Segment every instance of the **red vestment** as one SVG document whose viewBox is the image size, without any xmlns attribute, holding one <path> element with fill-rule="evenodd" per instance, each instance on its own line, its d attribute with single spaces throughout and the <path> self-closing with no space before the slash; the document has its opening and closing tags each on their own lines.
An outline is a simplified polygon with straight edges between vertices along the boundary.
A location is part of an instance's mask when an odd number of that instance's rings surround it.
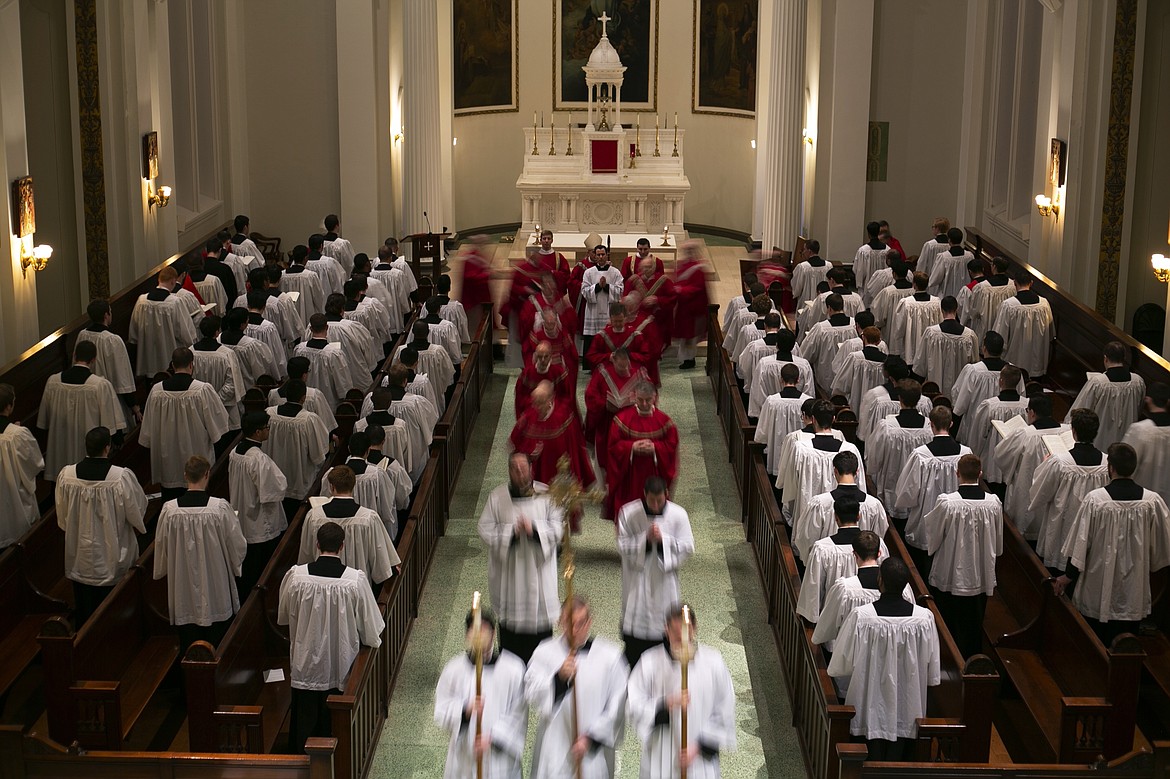
<svg viewBox="0 0 1170 779">
<path fill-rule="evenodd" d="M 780 286 L 779 299 L 771 298 L 778 309 L 786 313 L 793 313 L 795 309 L 795 303 L 792 292 L 791 281 L 792 274 L 791 269 L 779 261 L 768 259 L 759 262 L 756 269 L 757 280 L 764 285 L 766 291 L 771 295 L 771 285 L 778 282 Z"/>
<path fill-rule="evenodd" d="M 613 519 L 617 510 L 626 503 L 643 497 L 646 479 L 657 474 L 666 481 L 669 489 L 677 476 L 679 438 L 677 429 L 669 416 L 656 408 L 644 417 L 635 407 L 629 407 L 617 413 L 613 419 L 608 437 L 607 456 L 608 489 L 603 509 L 603 518 Z M 637 453 L 632 447 L 639 440 L 651 441 L 655 450 L 651 453 Z"/>
<path fill-rule="evenodd" d="M 583 283 L 583 275 L 586 270 L 596 266 L 590 256 L 585 256 L 572 268 L 568 284 L 568 294 L 569 300 L 573 306 L 577 317 L 577 327 L 573 332 L 578 335 L 583 334 L 583 328 L 585 301 L 581 295 Z"/>
<path fill-rule="evenodd" d="M 640 260 L 635 253 L 634 255 L 629 255 L 622 261 L 621 272 L 624 279 L 628 278 L 638 272 L 638 268 L 635 265 L 635 261 Z M 649 256 L 654 258 L 655 262 L 655 274 L 660 275 L 664 273 L 664 265 L 661 259 L 651 253 Z"/>
<path fill-rule="evenodd" d="M 490 265 L 484 256 L 477 250 L 471 250 L 465 254 L 462 269 L 462 278 L 460 290 L 460 301 L 466 311 L 470 312 L 483 303 L 491 302 L 490 285 Z"/>
<path fill-rule="evenodd" d="M 571 394 L 567 371 L 564 365 L 555 362 L 551 363 L 545 373 L 538 372 L 534 362 L 526 364 L 518 378 L 515 388 L 515 415 L 517 419 L 531 406 L 531 394 L 542 381 L 550 381 L 553 385 L 556 402 L 563 402 L 575 406 L 575 399 Z"/>
<path fill-rule="evenodd" d="M 544 269 L 540 264 L 527 259 L 513 269 L 510 287 L 507 295 L 504 300 L 500 313 L 505 323 L 512 314 L 519 316 L 524 304 L 531 295 L 539 291 L 540 287 L 540 277 Z"/>
<path fill-rule="evenodd" d="M 577 313 L 563 294 L 553 301 L 547 300 L 542 292 L 536 292 L 527 299 L 522 307 L 519 325 L 521 340 L 521 344 L 526 341 L 534 328 L 538 325 L 539 317 L 544 309 L 551 307 L 561 322 L 561 326 L 568 332 L 575 335 L 578 331 L 578 322 Z"/>
<path fill-rule="evenodd" d="M 586 357 L 590 366 L 596 367 L 609 362 L 613 352 L 618 348 L 625 348 L 628 352 L 633 365 L 645 368 L 649 374 L 649 365 L 657 366 L 657 353 L 653 333 L 646 332 L 653 329 L 648 320 L 643 320 L 641 325 L 627 325 L 621 333 L 615 332 L 612 325 L 608 325 L 592 339 Z"/>
<path fill-rule="evenodd" d="M 634 398 L 634 389 L 640 380 L 649 380 L 644 368 L 631 364 L 629 373 L 624 376 L 618 373 L 611 361 L 600 365 L 593 372 L 585 393 L 586 416 L 584 430 L 586 439 L 594 444 L 600 466 L 604 469 L 606 465 L 604 454 L 606 450 L 610 426 L 614 415 L 622 409 L 632 405 Z"/>
<path fill-rule="evenodd" d="M 674 321 L 673 336 L 684 340 L 705 337 L 709 301 L 705 262 L 697 257 L 683 261 L 678 265 L 674 284 L 677 297 Z"/>
<path fill-rule="evenodd" d="M 540 266 L 540 273 L 547 272 L 551 273 L 556 281 L 558 292 L 563 295 L 567 290 L 570 272 L 566 258 L 562 254 L 553 252 L 547 254 L 539 253 L 535 255 Z"/>
<path fill-rule="evenodd" d="M 595 477 L 588 455 L 579 417 L 569 405 L 554 401 L 552 409 L 547 419 L 541 419 L 536 409 L 531 407 L 519 418 L 509 438 L 513 450 L 528 453 L 532 462 L 532 473 L 534 480 L 549 483 L 557 476 L 559 457 L 566 456 L 569 461 L 569 470 L 579 481 L 583 487 L 588 488 L 594 483 Z M 571 518 L 571 524 L 574 530 L 579 528 L 579 513 Z"/>
<path fill-rule="evenodd" d="M 666 276 L 660 273 L 647 282 L 638 274 L 628 277 L 625 282 L 624 293 L 628 295 L 633 292 L 640 296 L 639 311 L 653 318 L 660 349 L 658 356 L 670 343 L 672 338 L 674 313 L 676 294 L 673 282 Z M 651 303 L 646 302 L 647 298 L 652 299 Z"/>
<path fill-rule="evenodd" d="M 524 349 L 523 354 L 525 366 L 532 363 L 535 350 L 538 344 L 543 341 L 549 343 L 553 354 L 552 364 L 563 365 L 566 371 L 570 391 L 575 398 L 577 383 L 577 375 L 580 357 L 575 345 L 573 334 L 558 323 L 554 332 L 548 332 L 543 327 L 532 330 L 527 341 L 523 342 Z"/>
</svg>

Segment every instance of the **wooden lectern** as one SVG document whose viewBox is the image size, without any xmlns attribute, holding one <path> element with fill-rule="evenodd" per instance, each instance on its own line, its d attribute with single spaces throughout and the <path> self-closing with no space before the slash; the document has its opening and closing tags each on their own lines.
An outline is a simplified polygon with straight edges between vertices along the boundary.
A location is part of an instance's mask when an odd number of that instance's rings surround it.
<svg viewBox="0 0 1170 779">
<path fill-rule="evenodd" d="M 442 252 L 444 239 L 450 236 L 449 232 L 438 233 L 428 232 L 414 234 L 406 236 L 405 240 L 410 241 L 412 246 L 412 257 L 411 262 L 416 278 L 421 278 L 423 272 L 421 266 L 421 260 L 429 258 L 432 262 L 431 267 L 432 277 L 436 284 L 442 272 Z"/>
</svg>

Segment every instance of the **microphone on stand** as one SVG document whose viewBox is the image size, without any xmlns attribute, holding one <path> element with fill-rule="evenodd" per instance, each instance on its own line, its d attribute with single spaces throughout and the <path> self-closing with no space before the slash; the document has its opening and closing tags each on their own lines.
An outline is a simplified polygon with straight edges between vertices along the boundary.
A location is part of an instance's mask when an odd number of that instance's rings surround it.
<svg viewBox="0 0 1170 779">
<path fill-rule="evenodd" d="M 431 227 L 431 223 L 430 223 L 428 214 L 426 210 L 422 211 L 427 223 L 429 233 L 433 233 L 433 229 Z"/>
</svg>

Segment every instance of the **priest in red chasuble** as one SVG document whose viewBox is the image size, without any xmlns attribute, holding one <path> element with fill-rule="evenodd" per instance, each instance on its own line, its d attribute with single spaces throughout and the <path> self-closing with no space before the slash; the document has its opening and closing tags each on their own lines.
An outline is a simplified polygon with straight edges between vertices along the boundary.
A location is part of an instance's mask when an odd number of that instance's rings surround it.
<svg viewBox="0 0 1170 779">
<path fill-rule="evenodd" d="M 686 241 L 680 247 L 680 256 L 676 269 L 674 285 L 677 298 L 673 328 L 673 337 L 679 340 L 680 369 L 695 368 L 696 344 L 705 337 L 709 300 L 707 282 L 707 265 L 700 252 L 697 241 Z"/>
<path fill-rule="evenodd" d="M 575 309 L 564 293 L 558 290 L 554 276 L 544 271 L 540 277 L 540 288 L 526 300 L 521 309 L 520 332 L 522 342 L 528 338 L 534 328 L 539 324 L 541 315 L 545 309 L 552 309 L 567 332 L 575 336 L 578 332 L 578 317 Z"/>
<path fill-rule="evenodd" d="M 679 438 L 677 429 L 670 417 L 656 407 L 657 393 L 652 383 L 645 382 L 636 386 L 634 406 L 619 411 L 614 417 L 609 431 L 607 473 L 608 489 L 603 508 L 603 518 L 613 519 L 617 509 L 629 502 L 641 499 L 647 478 L 658 475 L 671 487 L 677 476 Z"/>
<path fill-rule="evenodd" d="M 542 231 L 539 238 L 540 248 L 536 256 L 542 270 L 553 274 L 560 294 L 564 294 L 567 290 L 570 272 L 567 260 L 562 254 L 556 252 L 552 249 L 553 239 L 553 232 L 547 229 Z"/>
<path fill-rule="evenodd" d="M 557 401 L 562 401 L 575 407 L 575 399 L 571 392 L 566 369 L 563 364 L 554 364 L 551 344 L 543 340 L 535 348 L 532 361 L 526 365 L 517 379 L 515 390 L 515 415 L 518 420 L 531 404 L 531 397 L 537 386 L 544 381 L 551 382 Z"/>
<path fill-rule="evenodd" d="M 473 337 L 477 330 L 482 314 L 481 304 L 491 302 L 490 282 L 491 276 L 491 262 L 488 256 L 487 236 L 481 234 L 471 237 L 469 247 L 462 255 L 462 274 L 460 288 L 460 300 L 467 315 L 469 331 Z"/>
<path fill-rule="evenodd" d="M 598 366 L 593 372 L 585 394 L 586 413 L 585 432 L 587 441 L 594 445 L 598 463 L 603 470 L 606 466 L 606 450 L 611 423 L 615 414 L 625 408 L 632 406 L 634 402 L 634 391 L 639 383 L 648 380 L 645 370 L 633 364 L 626 349 L 618 348 L 613 352 L 611 360 Z"/>
<path fill-rule="evenodd" d="M 623 279 L 628 278 L 638 271 L 641 261 L 648 257 L 653 257 L 655 264 L 655 269 L 656 273 L 660 274 L 664 273 L 664 265 L 661 259 L 651 254 L 651 246 L 650 241 L 646 238 L 642 238 L 637 241 L 637 249 L 635 254 L 626 256 L 622 263 L 621 270 Z"/>
<path fill-rule="evenodd" d="M 610 361 L 614 352 L 620 348 L 626 350 L 634 366 L 645 368 L 655 359 L 654 350 L 653 335 L 646 332 L 651 320 L 645 319 L 640 327 L 630 326 L 626 303 L 614 300 L 610 305 L 609 316 L 609 324 L 592 338 L 586 358 L 590 366 L 594 368 Z"/>
<path fill-rule="evenodd" d="M 543 271 L 536 253 L 532 253 L 521 263 L 512 270 L 510 285 L 500 309 L 501 318 L 508 329 L 507 367 L 523 367 L 522 347 L 532 326 L 531 322 L 524 328 L 521 324 L 521 313 L 530 296 L 538 292 L 540 288 L 540 278 Z"/>
<path fill-rule="evenodd" d="M 575 406 L 557 399 L 551 382 L 545 381 L 540 383 L 532 393 L 530 406 L 518 420 L 509 439 L 514 450 L 527 453 L 531 459 L 533 479 L 549 484 L 557 474 L 559 458 L 568 457 L 570 471 L 586 489 L 594 483 L 595 477 L 588 455 L 584 436 Z M 580 510 L 570 518 L 572 531 L 579 532 Z"/>
<path fill-rule="evenodd" d="M 577 384 L 577 375 L 579 367 L 579 356 L 574 341 L 573 332 L 566 329 L 553 310 L 546 307 L 542 313 L 540 326 L 533 330 L 525 343 L 524 360 L 526 364 L 534 360 L 535 350 L 540 343 L 548 343 L 551 348 L 553 364 L 563 365 L 566 371 L 570 391 L 575 397 Z"/>
<path fill-rule="evenodd" d="M 676 295 L 674 283 L 657 266 L 654 258 L 649 256 L 639 261 L 638 272 L 627 278 L 624 288 L 626 292 L 637 295 L 639 300 L 639 310 L 646 315 L 653 317 L 660 345 L 663 350 L 671 343 Z"/>
</svg>

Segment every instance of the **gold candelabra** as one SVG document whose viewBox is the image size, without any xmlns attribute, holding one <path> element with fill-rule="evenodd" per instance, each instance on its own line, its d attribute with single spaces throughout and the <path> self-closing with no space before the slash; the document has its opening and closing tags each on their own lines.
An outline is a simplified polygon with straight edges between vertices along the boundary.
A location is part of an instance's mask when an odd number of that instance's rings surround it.
<svg viewBox="0 0 1170 779">
<path fill-rule="evenodd" d="M 573 133 L 572 111 L 569 112 L 568 129 L 568 140 L 566 156 L 573 156 L 573 148 L 572 144 L 573 140 Z"/>
<path fill-rule="evenodd" d="M 661 157 L 660 148 L 660 137 L 659 133 L 660 121 L 658 116 L 656 113 L 655 124 L 655 147 L 653 155 L 655 157 Z"/>
<path fill-rule="evenodd" d="M 676 158 L 679 157 L 678 136 L 678 115 L 676 111 L 674 119 L 674 139 L 672 157 Z"/>
</svg>

